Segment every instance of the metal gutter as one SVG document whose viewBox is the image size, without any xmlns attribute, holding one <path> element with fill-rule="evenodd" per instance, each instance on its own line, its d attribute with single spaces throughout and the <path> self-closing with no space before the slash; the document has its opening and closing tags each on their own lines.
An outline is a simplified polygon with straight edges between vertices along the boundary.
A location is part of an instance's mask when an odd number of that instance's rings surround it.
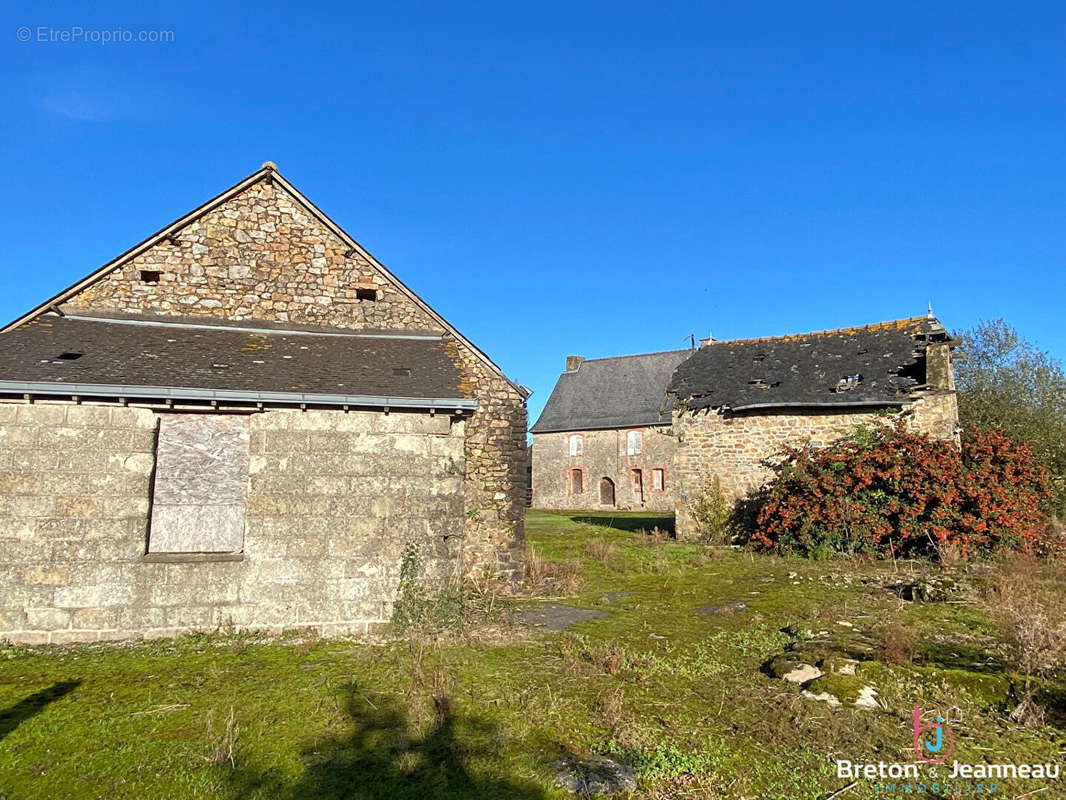
<svg viewBox="0 0 1066 800">
<path fill-rule="evenodd" d="M 899 400 L 863 401 L 842 403 L 826 402 L 786 403 L 761 403 L 738 406 L 727 406 L 722 408 L 729 411 L 742 411 L 756 409 L 774 408 L 783 410 L 792 409 L 815 408 L 869 408 L 873 407 L 880 408 L 909 405 L 913 404 L 913 400 L 900 398 Z"/>
<path fill-rule="evenodd" d="M 429 409 L 447 411 L 476 411 L 479 407 L 478 400 L 470 398 L 423 398 L 284 392 L 268 392 L 216 389 L 43 382 L 0 381 L 0 394 L 36 395 L 68 397 L 98 397 L 152 400 L 179 400 L 301 405 L 353 406 L 357 407 Z"/>
</svg>

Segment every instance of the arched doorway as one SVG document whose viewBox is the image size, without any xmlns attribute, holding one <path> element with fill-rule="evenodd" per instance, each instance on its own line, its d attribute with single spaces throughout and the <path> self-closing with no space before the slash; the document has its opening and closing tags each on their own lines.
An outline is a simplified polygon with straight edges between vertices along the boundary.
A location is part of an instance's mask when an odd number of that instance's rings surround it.
<svg viewBox="0 0 1066 800">
<path fill-rule="evenodd" d="M 615 484 L 609 477 L 603 477 L 600 482 L 600 504 L 604 505 L 615 506 Z"/>
</svg>

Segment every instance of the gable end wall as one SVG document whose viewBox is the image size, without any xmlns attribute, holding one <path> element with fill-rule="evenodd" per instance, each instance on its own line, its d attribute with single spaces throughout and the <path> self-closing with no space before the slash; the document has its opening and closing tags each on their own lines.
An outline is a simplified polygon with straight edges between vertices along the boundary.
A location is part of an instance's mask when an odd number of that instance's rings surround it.
<svg viewBox="0 0 1066 800">
<path fill-rule="evenodd" d="M 278 183 L 264 178 L 174 233 L 175 244 L 163 240 L 67 300 L 62 309 L 74 313 L 157 315 L 233 320 L 254 320 L 355 329 L 419 331 L 445 334 L 445 328 L 388 279 L 383 272 L 358 253 L 348 255 L 349 246 Z M 466 424 L 465 535 L 468 571 L 520 572 L 523 549 L 526 415 L 525 398 L 506 380 L 459 340 L 453 350 L 464 379 L 463 396 L 477 398 L 480 408 Z M 357 299 L 358 288 L 372 288 L 378 293 L 375 301 Z M 141 270 L 160 271 L 158 284 L 141 281 Z"/>
</svg>

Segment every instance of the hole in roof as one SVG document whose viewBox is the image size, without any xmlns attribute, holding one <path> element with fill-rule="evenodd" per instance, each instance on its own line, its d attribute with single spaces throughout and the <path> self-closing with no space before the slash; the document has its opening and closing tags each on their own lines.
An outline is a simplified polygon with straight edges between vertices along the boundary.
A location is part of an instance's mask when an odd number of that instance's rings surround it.
<svg viewBox="0 0 1066 800">
<path fill-rule="evenodd" d="M 162 272 L 158 270 L 140 270 L 140 281 L 148 283 L 158 283 L 161 277 Z"/>
<path fill-rule="evenodd" d="M 213 363 L 212 366 L 214 368 L 229 368 L 230 365 L 225 363 Z"/>
<path fill-rule="evenodd" d="M 760 362 L 766 359 L 766 354 L 762 353 L 758 353 L 760 354 L 756 354 L 753 358 L 753 361 Z"/>
<path fill-rule="evenodd" d="M 862 384 L 863 378 L 862 374 L 855 374 L 851 375 L 845 375 L 841 377 L 837 384 L 836 391 L 848 391 L 853 389 Z"/>
<path fill-rule="evenodd" d="M 59 363 L 73 361 L 82 357 L 84 353 L 74 352 L 64 352 L 51 359 L 55 362 Z"/>
<path fill-rule="evenodd" d="M 356 291 L 356 299 L 358 300 L 377 301 L 377 289 L 357 288 Z"/>
<path fill-rule="evenodd" d="M 411 368 L 404 368 L 393 368 L 393 375 L 406 377 L 411 375 Z"/>
</svg>

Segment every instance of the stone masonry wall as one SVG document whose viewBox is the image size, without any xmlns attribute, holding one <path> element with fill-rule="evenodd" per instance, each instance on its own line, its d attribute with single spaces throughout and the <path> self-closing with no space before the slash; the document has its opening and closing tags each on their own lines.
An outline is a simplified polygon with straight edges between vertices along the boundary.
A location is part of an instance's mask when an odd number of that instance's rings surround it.
<svg viewBox="0 0 1066 800">
<path fill-rule="evenodd" d="M 677 444 L 668 427 L 655 426 L 645 428 L 533 434 L 533 506 L 539 508 L 552 509 L 597 510 L 605 507 L 600 504 L 600 481 L 604 476 L 615 482 L 615 509 L 643 509 L 669 512 L 674 510 L 674 454 Z M 642 454 L 627 456 L 626 434 L 628 430 L 641 430 L 643 434 Z M 571 492 L 569 471 L 575 468 L 583 469 L 583 491 L 577 495 Z M 643 506 L 633 489 L 631 469 L 641 469 L 643 477 L 644 491 Z M 577 456 L 569 456 L 569 438 L 574 432 L 583 435 L 583 453 Z M 652 470 L 660 467 L 665 473 L 665 491 L 654 489 Z"/>
<path fill-rule="evenodd" d="M 146 314 L 238 320 L 253 320 L 357 329 L 445 331 L 443 327 L 399 290 L 380 270 L 357 253 L 348 254 L 348 246 L 277 183 L 263 179 L 175 233 L 175 243 L 161 242 L 70 299 L 63 308 L 71 313 Z M 499 570 L 508 575 L 520 568 L 523 549 L 526 413 L 523 396 L 459 341 L 454 350 L 466 379 L 467 396 L 478 398 L 480 408 L 467 423 L 466 464 L 466 570 Z M 142 269 L 161 272 L 157 283 L 140 280 Z M 359 288 L 375 290 L 377 300 L 359 300 L 356 294 Z"/>
<path fill-rule="evenodd" d="M 695 539 L 699 535 L 690 512 L 691 504 L 711 476 L 717 475 L 725 492 L 739 499 L 768 480 L 774 473 L 761 462 L 775 457 L 785 446 L 798 446 L 808 442 L 817 447 L 828 445 L 860 425 L 867 425 L 886 420 L 884 416 L 867 411 L 839 411 L 828 413 L 798 411 L 769 414 L 735 414 L 726 416 L 715 410 L 692 413 L 678 409 L 674 414 L 674 432 L 678 440 L 674 463 L 677 480 L 676 526 L 678 539 Z M 955 392 L 933 392 L 917 399 L 906 414 L 909 429 L 933 436 L 957 441 L 957 406 Z"/>
<path fill-rule="evenodd" d="M 357 253 L 348 255 L 349 245 L 325 226 L 286 190 L 263 179 L 175 233 L 174 243 L 159 243 L 68 300 L 63 308 L 73 313 L 102 312 L 262 320 L 358 329 L 399 329 L 444 332 L 441 326 L 395 287 L 382 272 Z M 357 289 L 375 290 L 377 300 L 358 300 Z M 142 281 L 141 270 L 161 272 L 157 282 Z"/>
<path fill-rule="evenodd" d="M 478 398 L 480 407 L 466 423 L 465 449 L 466 471 L 464 490 L 466 521 L 464 531 L 465 552 L 463 569 L 467 573 L 495 573 L 511 577 L 520 577 L 524 558 L 524 529 L 526 485 L 526 443 L 527 411 L 525 399 L 507 382 L 469 353 L 464 353 L 465 371 L 473 395 Z"/>
<path fill-rule="evenodd" d="M 324 633 L 359 632 L 390 617 L 403 547 L 412 542 L 421 550 L 431 580 L 458 570 L 464 514 L 465 422 L 426 414 L 286 410 L 257 413 L 250 417 L 249 491 L 243 555 L 237 560 L 157 562 L 145 557 L 157 414 L 147 409 L 81 405 L 0 403 L 0 638 L 29 643 L 163 636 L 197 630 L 306 629 Z"/>
</svg>

